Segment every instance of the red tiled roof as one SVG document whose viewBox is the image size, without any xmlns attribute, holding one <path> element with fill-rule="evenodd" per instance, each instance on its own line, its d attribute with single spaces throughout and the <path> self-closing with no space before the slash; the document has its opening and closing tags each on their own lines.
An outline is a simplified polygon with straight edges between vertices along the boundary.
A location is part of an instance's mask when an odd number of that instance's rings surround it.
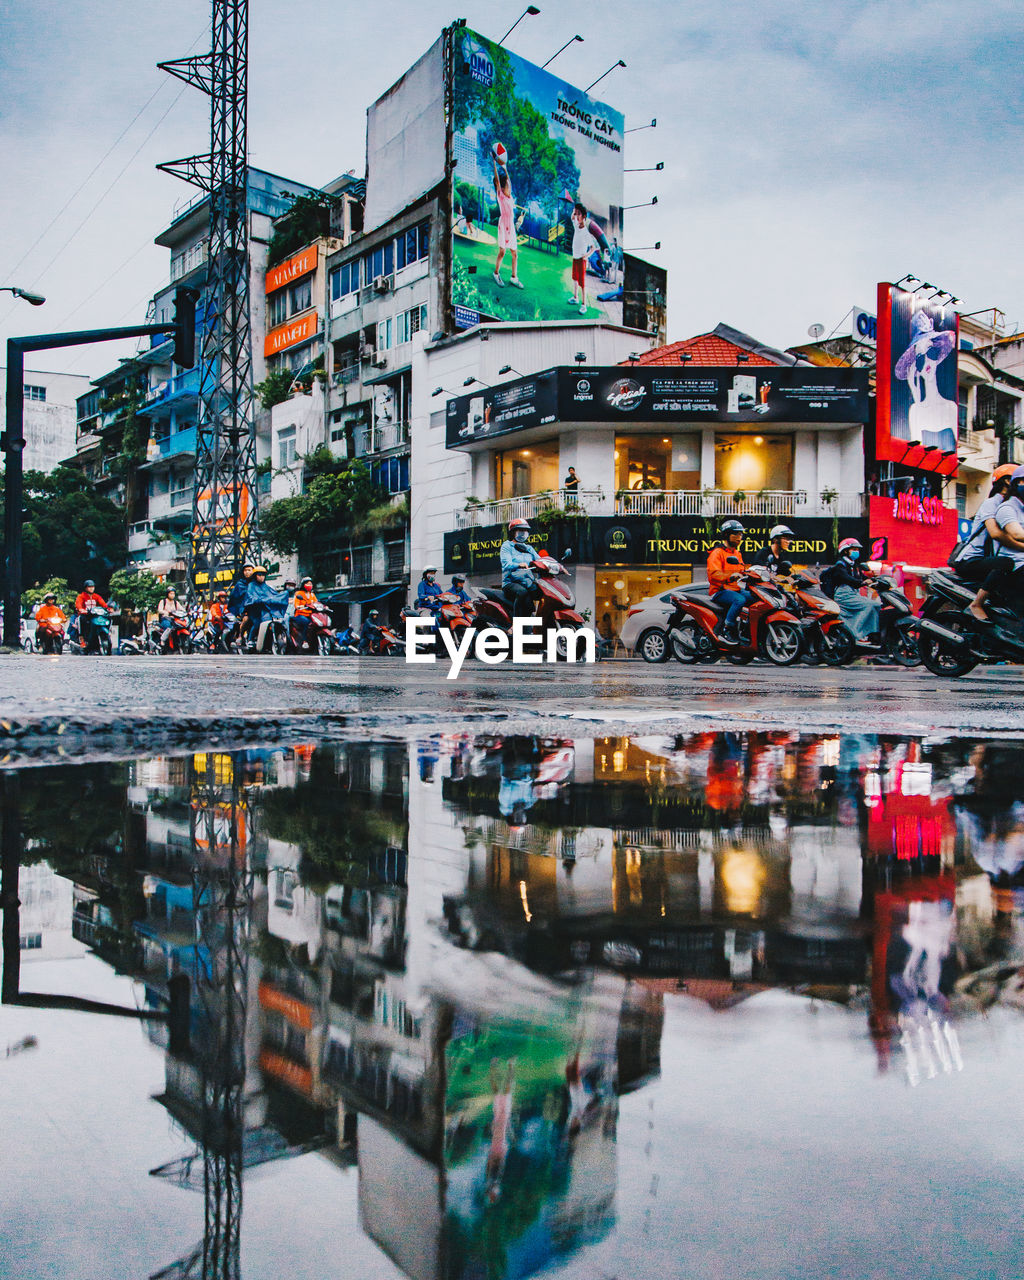
<svg viewBox="0 0 1024 1280">
<path fill-rule="evenodd" d="M 775 367 L 775 362 L 753 352 L 748 352 L 743 348 L 713 333 L 706 333 L 640 354 L 635 363 L 641 365 L 673 366 L 685 364 L 712 366 L 730 366 L 739 364 L 738 356 L 741 352 L 749 357 L 744 363 L 755 366 Z M 680 358 L 683 352 L 690 353 L 691 359 L 685 362 Z"/>
</svg>

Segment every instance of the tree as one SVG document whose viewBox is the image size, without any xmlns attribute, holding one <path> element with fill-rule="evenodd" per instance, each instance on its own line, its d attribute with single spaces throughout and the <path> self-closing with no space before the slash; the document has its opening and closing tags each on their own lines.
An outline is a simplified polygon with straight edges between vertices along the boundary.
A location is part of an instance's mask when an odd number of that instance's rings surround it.
<svg viewBox="0 0 1024 1280">
<path fill-rule="evenodd" d="M 66 578 L 54 577 L 37 586 L 29 588 L 23 592 L 23 607 L 30 610 L 34 605 L 41 603 L 47 593 L 53 592 L 56 597 L 56 604 L 69 616 L 77 595 L 77 589 L 70 586 Z"/>
<path fill-rule="evenodd" d="M 290 398 L 294 375 L 291 370 L 284 368 L 269 372 L 264 380 L 257 384 L 254 389 L 260 400 L 263 409 L 267 410 L 280 403 L 284 402 Z"/>
<path fill-rule="evenodd" d="M 327 449 L 316 451 L 306 459 L 307 473 L 312 470 L 314 474 L 307 482 L 305 494 L 273 501 L 261 514 L 261 529 L 268 544 L 283 554 L 299 554 L 309 551 L 316 536 L 336 532 L 339 528 L 356 524 L 373 508 L 388 500 L 386 491 L 374 482 L 368 468 L 359 460 L 351 462 L 335 459 Z"/>
<path fill-rule="evenodd" d="M 267 267 L 273 267 L 315 240 L 330 234 L 330 216 L 338 200 L 322 192 L 312 192 L 296 196 L 290 208 L 276 223 L 268 249 Z"/>
<path fill-rule="evenodd" d="M 60 465 L 51 473 L 27 471 L 24 478 L 23 579 L 26 583 L 44 582 L 52 578 L 66 579 L 74 586 L 89 577 L 105 587 L 113 567 L 124 563 L 126 550 L 123 513 L 115 503 L 97 494 L 81 471 Z"/>
<path fill-rule="evenodd" d="M 109 587 L 111 598 L 116 600 L 121 607 L 143 614 L 154 611 L 165 593 L 166 585 L 149 572 L 141 569 L 117 569 L 111 575 Z"/>
</svg>

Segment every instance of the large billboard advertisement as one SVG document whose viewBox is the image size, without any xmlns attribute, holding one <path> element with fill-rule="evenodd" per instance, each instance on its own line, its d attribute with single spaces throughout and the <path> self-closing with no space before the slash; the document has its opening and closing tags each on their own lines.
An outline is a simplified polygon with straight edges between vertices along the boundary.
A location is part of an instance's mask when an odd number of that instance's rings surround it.
<svg viewBox="0 0 1024 1280">
<path fill-rule="evenodd" d="M 800 366 L 714 367 L 622 366 L 562 367 L 448 401 L 446 443 L 448 448 L 469 445 L 558 420 L 617 424 L 621 421 L 654 423 L 717 422 L 760 426 L 771 423 L 865 423 L 868 419 L 868 375 L 865 370 Z"/>
<path fill-rule="evenodd" d="M 624 118 L 620 112 L 482 36 L 467 29 L 455 33 L 452 61 L 452 131 L 453 189 L 452 304 L 457 326 L 468 327 L 482 317 L 520 321 L 584 318 L 622 323 L 623 260 L 622 231 Z"/>
<path fill-rule="evenodd" d="M 888 283 L 878 284 L 876 458 L 882 461 L 891 461 L 912 467 L 952 474 L 957 467 L 958 409 L 958 381 L 957 372 L 958 316 L 955 310 Z"/>
</svg>

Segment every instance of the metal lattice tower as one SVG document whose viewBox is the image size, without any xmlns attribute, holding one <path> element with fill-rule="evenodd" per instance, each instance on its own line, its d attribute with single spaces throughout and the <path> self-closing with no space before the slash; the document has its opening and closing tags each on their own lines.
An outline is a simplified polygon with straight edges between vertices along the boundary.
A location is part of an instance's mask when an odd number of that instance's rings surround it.
<svg viewBox="0 0 1024 1280">
<path fill-rule="evenodd" d="M 211 101 L 210 152 L 165 163 L 157 167 L 198 186 L 210 195 L 209 252 L 205 297 L 197 311 L 197 342 L 201 336 L 196 468 L 188 568 L 188 585 L 192 598 L 211 591 L 220 574 L 236 577 L 256 538 L 257 496 L 250 307 L 250 275 L 247 206 L 247 92 L 248 0 L 212 0 L 212 52 L 159 64 L 162 69 L 209 94 Z"/>
</svg>

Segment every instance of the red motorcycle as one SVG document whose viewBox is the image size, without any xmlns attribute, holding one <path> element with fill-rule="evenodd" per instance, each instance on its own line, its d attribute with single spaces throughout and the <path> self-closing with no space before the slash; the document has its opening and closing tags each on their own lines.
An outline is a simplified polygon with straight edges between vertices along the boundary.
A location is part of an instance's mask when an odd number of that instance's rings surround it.
<svg viewBox="0 0 1024 1280">
<path fill-rule="evenodd" d="M 409 605 L 401 611 L 403 618 L 412 617 L 434 617 L 436 626 L 433 637 L 436 652 L 442 652 L 437 646 L 438 639 L 437 634 L 442 628 L 449 631 L 456 646 L 460 646 L 466 632 L 473 629 L 475 622 L 475 610 L 473 602 L 461 602 L 453 592 L 446 592 L 434 598 L 430 608 L 417 608 Z M 426 645 L 428 637 L 424 636 L 419 641 L 420 652 L 427 652 Z"/>
<path fill-rule="evenodd" d="M 295 624 L 295 619 L 291 619 L 289 650 L 295 653 L 302 653 L 304 648 L 311 654 L 327 656 L 334 652 L 337 641 L 328 611 L 321 607 L 308 614 L 309 621 L 303 638 Z"/>
<path fill-rule="evenodd" d="M 807 574 L 800 573 L 793 578 L 789 586 L 799 620 L 804 630 L 805 655 L 831 666 L 842 666 L 852 661 L 856 655 L 856 644 L 854 638 L 842 620 L 840 606 L 823 592 L 818 581 Z"/>
<path fill-rule="evenodd" d="M 539 596 L 532 615 L 541 617 L 545 649 L 547 635 L 552 632 L 585 628 L 585 620 L 575 609 L 575 596 L 569 584 L 558 580 L 563 575 L 568 576 L 568 570 L 551 556 L 542 552 L 530 566 L 535 576 Z M 514 602 L 499 588 L 481 588 L 475 604 L 476 623 L 482 627 L 495 627 L 507 633 L 511 631 L 514 614 Z M 565 636 L 557 636 L 556 651 L 559 657 L 564 659 L 569 651 Z"/>
<path fill-rule="evenodd" d="M 158 625 L 155 632 L 158 643 L 158 652 L 162 654 L 192 654 L 194 647 L 192 637 L 192 629 L 188 618 L 182 615 L 172 615 L 170 628 L 162 629 Z"/>
<path fill-rule="evenodd" d="M 35 646 L 37 651 L 47 655 L 62 654 L 65 641 L 64 627 L 57 623 L 37 620 L 35 639 Z"/>
<path fill-rule="evenodd" d="M 788 609 L 784 593 L 772 583 L 768 570 L 755 566 L 748 569 L 744 585 L 754 598 L 740 613 L 737 640 L 732 641 L 722 637 L 721 630 L 727 607 L 712 598 L 709 586 L 705 584 L 672 594 L 673 612 L 668 623 L 668 637 L 674 657 L 684 664 L 713 663 L 723 656 L 736 665 L 745 665 L 757 657 L 764 657 L 779 666 L 793 665 L 800 657 L 804 646 L 802 629 L 796 615 Z"/>
</svg>

